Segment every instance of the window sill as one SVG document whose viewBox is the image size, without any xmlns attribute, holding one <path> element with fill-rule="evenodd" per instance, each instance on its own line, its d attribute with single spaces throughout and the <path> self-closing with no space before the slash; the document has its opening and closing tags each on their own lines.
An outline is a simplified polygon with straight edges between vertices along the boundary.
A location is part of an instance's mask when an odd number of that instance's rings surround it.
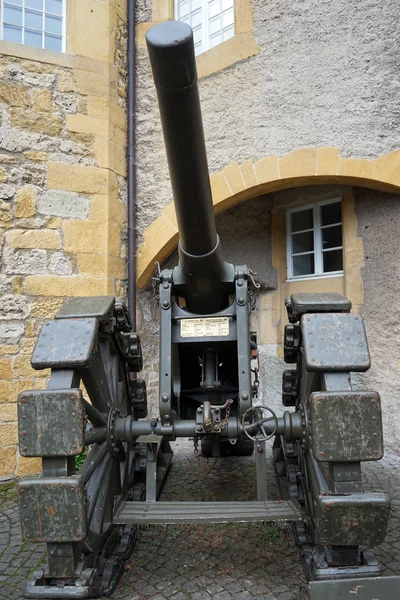
<svg viewBox="0 0 400 600">
<path fill-rule="evenodd" d="M 107 64 L 101 60 L 68 53 L 36 48 L 31 46 L 0 40 L 0 54 L 43 63 L 72 68 L 80 68 L 83 70 L 99 72 L 99 64 Z"/>
<path fill-rule="evenodd" d="M 250 32 L 235 35 L 228 40 L 201 54 L 197 58 L 197 67 L 199 79 L 220 71 L 236 63 L 255 55 L 259 53 L 260 49 Z"/>
<path fill-rule="evenodd" d="M 245 32 L 236 34 L 231 38 L 197 56 L 196 59 L 198 75 L 199 79 L 220 71 L 238 62 L 246 59 L 259 53 L 260 49 L 254 38 L 250 32 Z M 158 22 L 145 22 L 137 25 L 136 32 L 136 40 L 138 46 L 146 46 L 145 36 L 147 31 Z"/>
<path fill-rule="evenodd" d="M 317 275 L 300 277 L 288 279 L 286 279 L 286 283 L 293 283 L 299 281 L 312 281 L 324 279 L 329 279 L 333 278 L 344 277 L 344 273 L 343 271 L 341 272 L 336 272 L 331 274 Z"/>
</svg>

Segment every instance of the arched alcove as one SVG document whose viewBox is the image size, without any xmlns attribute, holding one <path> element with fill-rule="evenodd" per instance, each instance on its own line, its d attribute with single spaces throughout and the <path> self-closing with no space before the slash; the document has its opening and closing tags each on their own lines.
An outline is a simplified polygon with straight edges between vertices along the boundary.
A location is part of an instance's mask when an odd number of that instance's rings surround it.
<svg viewBox="0 0 400 600">
<path fill-rule="evenodd" d="M 240 203 L 265 194 L 291 188 L 313 185 L 339 185 L 356 186 L 400 194 L 400 150 L 396 151 L 373 160 L 342 157 L 337 148 L 320 147 L 299 149 L 283 157 L 267 156 L 255 162 L 249 160 L 240 165 L 235 162 L 230 163 L 221 171 L 210 176 L 215 213 L 220 213 Z M 162 210 L 161 215 L 146 228 L 143 235 L 144 240 L 138 249 L 137 259 L 138 287 L 145 287 L 149 282 L 154 272 L 155 261 L 163 262 L 178 244 L 178 233 L 174 206 L 172 202 Z"/>
</svg>

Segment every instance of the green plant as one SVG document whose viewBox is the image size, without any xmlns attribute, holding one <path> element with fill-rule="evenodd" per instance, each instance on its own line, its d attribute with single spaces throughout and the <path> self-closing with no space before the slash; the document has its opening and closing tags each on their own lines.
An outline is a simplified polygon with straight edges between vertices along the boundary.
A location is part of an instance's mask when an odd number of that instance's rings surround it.
<svg viewBox="0 0 400 600">
<path fill-rule="evenodd" d="M 179 532 L 179 528 L 176 529 L 176 530 L 172 532 L 172 539 L 175 540 L 178 538 Z"/>
<path fill-rule="evenodd" d="M 267 531 L 267 540 L 271 543 L 272 543 L 276 540 L 278 536 L 273 527 L 270 527 Z"/>
<path fill-rule="evenodd" d="M 16 481 L 11 481 L 9 482 L 1 483 L 0 486 L 0 499 L 1 501 L 5 501 L 7 499 L 16 499 Z"/>
<path fill-rule="evenodd" d="M 76 471 L 80 471 L 79 470 L 82 466 L 85 460 L 89 450 L 89 447 L 85 447 L 82 453 L 76 456 L 75 457 L 75 467 Z"/>
<path fill-rule="evenodd" d="M 265 537 L 264 535 L 259 539 L 258 544 L 260 546 L 264 546 L 268 543 L 271 544 L 276 540 L 278 536 L 273 527 L 271 527 L 267 529 Z"/>
</svg>

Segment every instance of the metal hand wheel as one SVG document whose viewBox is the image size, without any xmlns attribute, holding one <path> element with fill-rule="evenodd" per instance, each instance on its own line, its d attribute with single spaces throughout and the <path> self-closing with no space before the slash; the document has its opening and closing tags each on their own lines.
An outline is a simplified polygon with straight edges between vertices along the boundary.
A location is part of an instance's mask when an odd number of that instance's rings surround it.
<svg viewBox="0 0 400 600">
<path fill-rule="evenodd" d="M 242 416 L 242 420 L 243 430 L 247 437 L 254 442 L 266 441 L 272 438 L 275 434 L 277 430 L 278 426 L 278 419 L 274 411 L 270 408 L 266 406 L 261 405 L 259 406 L 253 406 L 246 410 Z M 264 425 L 265 421 L 270 420 L 271 416 L 267 419 L 263 417 L 263 411 L 267 411 L 271 414 L 273 419 L 274 419 L 275 423 L 272 433 L 268 435 L 265 429 Z M 253 436 L 248 431 L 252 429 L 257 425 L 263 436 L 262 438 Z M 244 424 L 247 416 L 251 414 L 257 420 L 247 425 Z M 259 413 L 257 416 L 257 410 Z"/>
</svg>

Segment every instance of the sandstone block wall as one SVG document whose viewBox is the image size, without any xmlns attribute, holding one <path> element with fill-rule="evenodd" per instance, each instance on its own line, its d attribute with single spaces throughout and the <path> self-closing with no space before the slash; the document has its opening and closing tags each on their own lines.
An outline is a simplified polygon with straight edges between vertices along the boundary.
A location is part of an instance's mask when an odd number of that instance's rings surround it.
<svg viewBox="0 0 400 600">
<path fill-rule="evenodd" d="M 124 296 L 126 273 L 126 250 L 124 245 L 126 221 L 126 113 L 126 23 L 124 2 L 99 3 L 88 0 L 69 3 L 68 10 L 77 11 L 88 26 L 94 21 L 105 28 L 104 39 L 99 45 L 97 26 L 82 41 L 83 30 L 77 26 L 68 32 L 70 53 L 66 55 L 0 42 L 0 113 L 0 241 L 1 259 L 0 282 L 0 477 L 38 471 L 42 468 L 39 459 L 24 459 L 17 452 L 17 416 L 16 397 L 21 390 L 44 388 L 48 371 L 34 371 L 30 365 L 30 356 L 43 319 L 52 318 L 66 296 L 113 294 Z M 78 47 L 76 36 L 81 38 Z"/>
</svg>

